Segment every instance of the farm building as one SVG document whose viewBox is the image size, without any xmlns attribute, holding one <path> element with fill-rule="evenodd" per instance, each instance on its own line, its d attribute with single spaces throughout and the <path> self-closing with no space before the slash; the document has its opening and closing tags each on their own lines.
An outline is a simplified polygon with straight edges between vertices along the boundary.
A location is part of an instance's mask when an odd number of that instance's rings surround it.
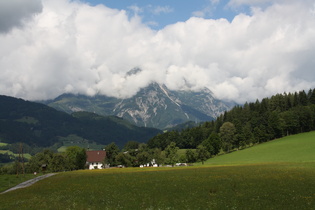
<svg viewBox="0 0 315 210">
<path fill-rule="evenodd" d="M 104 162 L 106 155 L 106 151 L 102 150 L 98 150 L 100 151 L 86 151 L 87 157 L 87 163 L 88 169 L 100 169 L 105 168 Z"/>
</svg>

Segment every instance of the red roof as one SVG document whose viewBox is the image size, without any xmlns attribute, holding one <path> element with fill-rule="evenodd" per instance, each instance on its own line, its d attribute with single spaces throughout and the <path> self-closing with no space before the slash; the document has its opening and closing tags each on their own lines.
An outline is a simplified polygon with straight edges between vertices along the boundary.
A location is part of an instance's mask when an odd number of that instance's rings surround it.
<svg viewBox="0 0 315 210">
<path fill-rule="evenodd" d="M 86 151 L 87 157 L 87 162 L 100 162 L 104 161 L 104 160 L 106 156 L 106 151 L 102 150 L 98 150 L 100 151 Z"/>
</svg>

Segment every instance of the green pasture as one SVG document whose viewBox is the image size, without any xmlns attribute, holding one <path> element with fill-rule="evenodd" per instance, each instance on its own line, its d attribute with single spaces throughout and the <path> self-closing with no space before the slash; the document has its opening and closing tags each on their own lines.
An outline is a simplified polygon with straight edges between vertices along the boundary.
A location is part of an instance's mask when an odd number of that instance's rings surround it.
<svg viewBox="0 0 315 210">
<path fill-rule="evenodd" d="M 315 163 L 282 163 L 280 164 L 265 164 L 234 166 L 225 166 L 170 168 L 143 168 L 109 169 L 90 171 L 81 171 L 61 173 L 38 182 L 29 187 L 10 192 L 0 195 L 1 209 L 287 209 L 312 209 L 315 205 Z"/>
<path fill-rule="evenodd" d="M 26 123 L 29 124 L 34 124 L 35 125 L 39 122 L 36 118 L 30 117 L 24 117 L 22 118 L 15 121 Z"/>
<path fill-rule="evenodd" d="M 215 157 L 210 159 L 203 164 L 208 165 L 224 165 L 247 164 L 268 163 L 291 162 L 315 162 L 315 132 L 309 132 L 296 135 L 289 136 L 279 139 L 264 143 L 248 148 L 227 154 Z"/>
<path fill-rule="evenodd" d="M 56 175 L 40 181 L 29 187 L 13 191 L 0 195 L 0 209 L 256 209 L 284 209 L 288 210 L 303 209 L 315 209 L 315 158 L 314 154 L 315 144 L 315 131 L 284 138 L 213 158 L 207 161 L 205 165 L 201 166 L 165 168 L 119 168 L 99 170 L 86 170 L 60 173 Z M 0 181 L 1 184 L 7 182 Z"/>
<path fill-rule="evenodd" d="M 84 148 L 88 148 L 92 150 L 101 150 L 106 146 L 104 145 L 100 145 L 93 142 L 92 143 L 85 139 L 76 135 L 69 135 L 66 137 L 60 137 L 59 139 L 63 144 L 63 146 L 59 147 L 57 151 L 60 152 L 65 152 L 67 147 L 72 146 L 78 146 Z"/>
<path fill-rule="evenodd" d="M 8 143 L 4 143 L 0 142 L 0 148 L 2 146 L 6 146 L 7 144 Z"/>
<path fill-rule="evenodd" d="M 13 155 L 17 157 L 20 155 L 12 152 L 13 151 L 7 150 L 0 150 L 0 154 L 6 154 L 7 153 L 9 155 Z M 25 158 L 30 159 L 31 157 L 32 156 L 28 153 L 24 153 L 23 156 Z"/>
</svg>

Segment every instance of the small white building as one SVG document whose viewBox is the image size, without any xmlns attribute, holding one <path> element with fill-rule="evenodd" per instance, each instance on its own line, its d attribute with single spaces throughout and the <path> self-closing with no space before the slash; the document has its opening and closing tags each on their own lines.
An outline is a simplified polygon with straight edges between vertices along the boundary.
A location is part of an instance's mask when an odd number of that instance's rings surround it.
<svg viewBox="0 0 315 210">
<path fill-rule="evenodd" d="M 86 151 L 87 157 L 87 161 L 88 169 L 100 169 L 105 168 L 104 162 L 106 155 L 106 151 L 102 150 L 98 150 L 100 151 Z"/>
</svg>

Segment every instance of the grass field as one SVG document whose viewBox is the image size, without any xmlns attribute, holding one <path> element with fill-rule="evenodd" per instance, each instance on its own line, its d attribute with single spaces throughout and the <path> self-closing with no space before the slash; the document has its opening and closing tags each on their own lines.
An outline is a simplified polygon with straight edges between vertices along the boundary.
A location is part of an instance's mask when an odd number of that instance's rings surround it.
<svg viewBox="0 0 315 210">
<path fill-rule="evenodd" d="M 0 150 L 0 154 L 6 154 L 6 153 L 10 155 L 13 155 L 17 157 L 20 155 L 18 154 L 16 154 L 9 150 Z M 23 157 L 29 159 L 31 158 L 31 155 L 27 153 L 25 153 L 24 152 Z"/>
<path fill-rule="evenodd" d="M 315 164 L 311 163 L 301 164 L 279 164 L 208 167 L 191 167 L 171 169 L 170 168 L 156 169 L 151 168 L 147 169 L 113 169 L 94 171 L 82 171 L 62 173 L 36 183 L 30 187 L 10 192 L 0 195 L 1 209 L 312 209 L 315 205 Z"/>
<path fill-rule="evenodd" d="M 248 164 L 258 163 L 293 162 L 315 162 L 315 132 L 309 132 L 296 135 L 289 136 L 279 139 L 264 143 L 242 150 L 228 154 L 223 155 L 212 158 L 205 162 L 206 165 L 213 165 Z"/>
<path fill-rule="evenodd" d="M 32 186 L 0 195 L 0 209 L 7 209 L 256 209 L 315 209 L 315 171 L 314 150 L 315 132 L 288 137 L 263 144 L 250 148 L 214 158 L 207 161 L 207 165 L 202 166 L 167 168 L 131 168 L 96 170 L 92 171 L 87 170 L 61 173 L 38 182 Z"/>
<path fill-rule="evenodd" d="M 6 146 L 7 144 L 8 143 L 4 143 L 0 142 L 0 146 Z"/>
</svg>

